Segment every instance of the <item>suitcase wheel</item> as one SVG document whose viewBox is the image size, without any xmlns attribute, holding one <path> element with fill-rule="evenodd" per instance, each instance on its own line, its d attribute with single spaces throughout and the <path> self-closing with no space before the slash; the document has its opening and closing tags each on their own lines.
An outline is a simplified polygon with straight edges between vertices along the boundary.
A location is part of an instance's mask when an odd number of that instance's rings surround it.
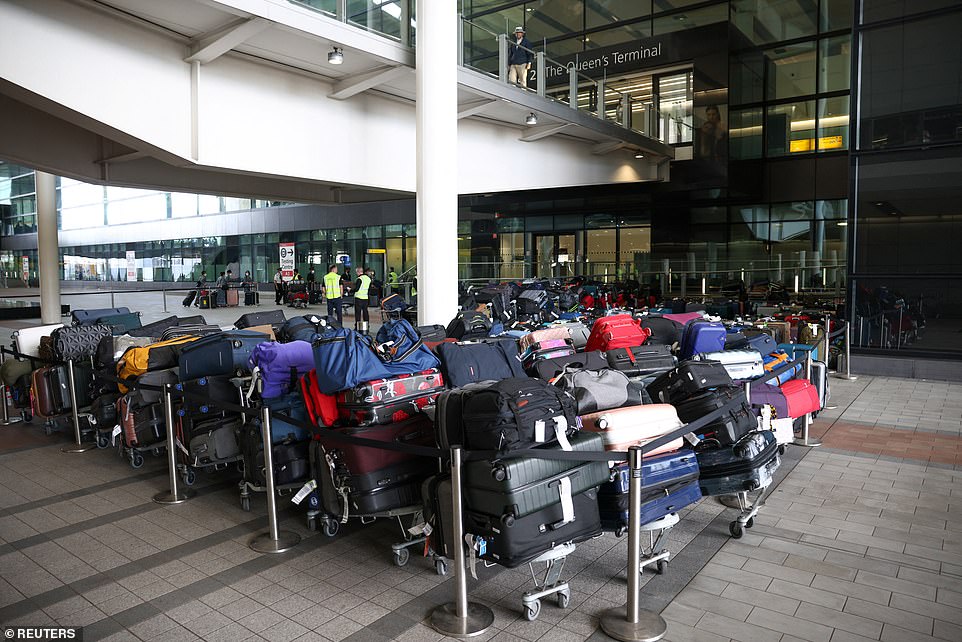
<svg viewBox="0 0 962 642">
<path fill-rule="evenodd" d="M 410 557 L 410 551 L 406 548 L 402 548 L 395 551 L 394 557 L 394 561 L 397 566 L 401 567 L 405 566 L 408 562 Z"/>
<path fill-rule="evenodd" d="M 731 536 L 735 539 L 739 539 L 743 536 L 744 532 L 742 525 L 736 520 L 731 522 L 729 528 Z"/>
<path fill-rule="evenodd" d="M 324 520 L 322 530 L 325 536 L 330 537 L 334 537 L 339 530 L 339 521 L 329 518 Z"/>
<path fill-rule="evenodd" d="M 501 516 L 501 522 L 503 526 L 507 527 L 511 527 L 515 522 L 515 518 L 514 514 L 510 513 L 506 513 Z"/>
<path fill-rule="evenodd" d="M 502 482 L 506 480 L 507 476 L 504 466 L 499 466 L 492 468 L 491 473 L 494 480 L 498 482 Z"/>
<path fill-rule="evenodd" d="M 444 559 L 440 558 L 435 560 L 436 575 L 444 577 L 448 572 L 447 563 Z"/>
</svg>

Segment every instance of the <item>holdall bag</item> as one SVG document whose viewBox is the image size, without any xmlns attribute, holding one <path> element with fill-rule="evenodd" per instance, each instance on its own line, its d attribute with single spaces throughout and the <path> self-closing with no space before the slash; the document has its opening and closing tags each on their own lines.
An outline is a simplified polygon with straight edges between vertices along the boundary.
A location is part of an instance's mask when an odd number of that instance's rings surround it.
<svg viewBox="0 0 962 642">
<path fill-rule="evenodd" d="M 462 340 L 476 339 L 484 337 L 487 337 L 492 327 L 491 319 L 484 314 L 473 310 L 459 312 L 448 325 L 445 331 L 446 337 Z"/>
<path fill-rule="evenodd" d="M 460 344 L 456 343 L 444 343 L 436 347 L 444 379 L 451 387 L 458 387 L 481 381 L 502 379 L 510 377 L 524 377 L 525 373 L 519 358 L 517 344 L 513 341 L 497 341 L 493 343 Z"/>
<path fill-rule="evenodd" d="M 460 426 L 446 426 L 448 443 L 461 443 L 466 449 L 510 451 L 566 439 L 578 426 L 574 399 L 561 389 L 537 379 L 520 377 L 505 379 L 464 392 L 461 401 Z M 460 430 L 457 438 L 452 439 L 451 429 Z"/>
<path fill-rule="evenodd" d="M 709 361 L 716 361 L 721 363 L 733 380 L 749 380 L 764 376 L 765 370 L 762 355 L 755 350 L 749 349 L 747 350 L 730 350 L 708 353 L 700 353 L 692 356 L 692 360 Z"/>
<path fill-rule="evenodd" d="M 156 342 L 144 347 L 133 347 L 126 349 L 116 364 L 116 371 L 118 378 L 125 380 L 129 378 L 135 378 L 148 371 L 159 370 L 177 367 L 181 350 L 187 345 L 199 339 L 196 337 L 185 336 L 166 341 Z M 117 384 L 121 393 L 127 393 L 127 388 L 122 384 Z"/>
<path fill-rule="evenodd" d="M 629 377 L 643 377 L 668 371 L 674 368 L 678 362 L 672 354 L 670 346 L 666 345 L 644 345 L 632 347 L 609 349 L 606 353 L 606 359 L 609 366 L 623 373 Z"/>
<path fill-rule="evenodd" d="M 337 393 L 335 397 L 337 405 L 339 424 L 361 426 L 395 423 L 413 417 L 429 404 L 433 403 L 444 388 L 444 382 L 439 369 L 432 369 L 417 373 L 363 383 L 351 389 Z"/>
<path fill-rule="evenodd" d="M 722 386 L 733 386 L 733 381 L 721 363 L 710 361 L 696 361 L 688 360 L 680 363 L 674 369 L 660 375 L 647 385 L 647 390 L 652 399 L 662 403 L 678 403 L 689 397 L 705 390 Z"/>
<path fill-rule="evenodd" d="M 311 343 L 317 338 L 319 329 L 322 319 L 315 315 L 296 316 L 284 322 L 276 333 L 276 340 L 282 343 L 286 343 L 297 340 L 304 341 Z"/>
<path fill-rule="evenodd" d="M 640 318 L 641 327 L 646 329 L 651 333 L 647 342 L 650 345 L 663 345 L 672 346 L 680 341 L 684 328 L 684 324 L 673 319 L 662 316 L 647 315 Z"/>
<path fill-rule="evenodd" d="M 740 387 L 722 387 L 703 392 L 675 405 L 680 419 L 688 424 L 727 405 L 733 401 L 741 403 L 725 412 L 721 417 L 699 429 L 698 434 L 715 439 L 723 446 L 735 443 L 747 433 L 757 429 L 757 420 L 746 400 L 744 390 Z"/>
<path fill-rule="evenodd" d="M 239 419 L 223 423 L 218 420 L 198 424 L 204 431 L 190 439 L 188 449 L 193 460 L 192 465 L 196 467 L 204 467 L 217 466 L 236 461 L 240 458 L 241 452 L 238 436 L 242 425 Z"/>
<path fill-rule="evenodd" d="M 180 370 L 179 374 L 182 382 L 201 377 L 219 375 L 229 375 L 249 372 L 251 354 L 258 345 L 269 340 L 268 335 L 248 330 L 234 330 L 200 338 L 181 349 L 178 363 Z"/>
<path fill-rule="evenodd" d="M 33 368 L 30 360 L 21 360 L 13 358 L 9 358 L 0 365 L 0 380 L 4 385 L 11 386 L 15 385 L 20 378 L 32 372 Z"/>
<path fill-rule="evenodd" d="M 238 318 L 234 323 L 234 327 L 238 329 L 245 329 L 251 326 L 266 325 L 280 325 L 285 323 L 286 319 L 283 310 L 278 309 L 268 311 L 247 313 Z"/>
<path fill-rule="evenodd" d="M 262 384 L 261 395 L 264 399 L 279 397 L 297 389 L 300 378 L 314 367 L 313 349 L 310 343 L 304 341 L 296 340 L 288 343 L 264 342 L 255 346 L 249 359 L 249 366 L 253 372 L 256 368 L 257 375 Z"/>
<path fill-rule="evenodd" d="M 782 384 L 780 388 L 787 402 L 788 417 L 799 418 L 807 414 L 817 412 L 821 409 L 818 390 L 811 382 L 803 379 L 793 379 Z"/>
<path fill-rule="evenodd" d="M 162 319 L 136 328 L 130 328 L 126 334 L 135 337 L 149 337 L 159 339 L 165 330 L 171 327 L 175 327 L 181 323 L 181 319 L 174 315 Z"/>
<path fill-rule="evenodd" d="M 593 325 L 585 350 L 590 351 L 598 350 L 603 351 L 613 348 L 639 346 L 643 344 L 650 337 L 650 332 L 640 326 L 640 322 L 627 313 L 599 318 Z"/>
<path fill-rule="evenodd" d="M 636 445 L 642 446 L 651 441 L 676 430 L 683 426 L 674 407 L 667 404 L 652 404 L 639 406 L 606 410 L 581 416 L 582 430 L 599 433 L 605 438 L 605 450 L 624 452 L 631 446 Z M 646 454 L 650 456 L 679 449 L 683 446 L 682 436 Z"/>
<path fill-rule="evenodd" d="M 600 370 L 578 370 L 562 373 L 553 384 L 568 392 L 575 399 L 576 411 L 579 416 L 605 410 L 624 407 L 641 405 L 652 402 L 644 387 L 639 383 L 632 382 L 623 373 L 608 369 Z"/>
<path fill-rule="evenodd" d="M 777 440 L 771 431 L 757 431 L 748 434 L 735 444 L 721 447 L 710 441 L 702 442 L 695 450 L 699 466 L 699 484 L 704 496 L 726 495 L 754 491 L 769 486 L 780 463 Z"/>
<path fill-rule="evenodd" d="M 723 323 L 698 320 L 692 320 L 685 327 L 679 349 L 679 359 L 690 359 L 694 354 L 703 353 L 719 352 L 724 350 L 727 331 Z"/>
<path fill-rule="evenodd" d="M 102 324 L 75 326 L 66 326 L 55 329 L 51 334 L 54 356 L 59 361 L 86 359 L 96 353 L 99 343 L 104 337 L 111 336 L 111 326 Z"/>
<path fill-rule="evenodd" d="M 608 362 L 604 353 L 595 351 L 567 355 L 554 358 L 539 360 L 532 364 L 532 374 L 538 378 L 551 382 L 564 371 L 585 370 L 602 370 L 608 368 Z"/>
<path fill-rule="evenodd" d="M 75 325 L 91 325 L 97 323 L 97 319 L 109 315 L 119 315 L 130 314 L 130 309 L 126 307 L 81 310 L 73 310 L 71 313 L 72 323 Z"/>
<path fill-rule="evenodd" d="M 542 349 L 542 345 L 546 342 L 555 342 L 560 341 L 560 344 L 553 343 L 548 347 L 556 347 L 568 344 L 573 344 L 571 334 L 567 327 L 551 327 L 530 332 L 519 339 L 519 350 L 524 351 L 530 349 L 535 350 Z"/>
<path fill-rule="evenodd" d="M 127 313 L 123 314 L 111 314 L 98 317 L 95 323 L 100 324 L 105 324 L 111 327 L 112 333 L 116 336 L 127 334 L 131 331 L 141 327 L 142 325 L 139 313 Z"/>
<path fill-rule="evenodd" d="M 377 333 L 375 339 L 376 354 L 385 365 L 392 375 L 410 374 L 438 367 L 439 362 L 436 356 L 424 345 L 420 333 L 405 319 L 393 319 L 384 323 Z M 410 369 L 414 364 L 423 364 L 422 368 Z"/>
<path fill-rule="evenodd" d="M 418 326 L 417 329 L 423 341 L 428 342 L 439 342 L 447 338 L 446 327 L 439 324 L 434 324 L 435 325 Z"/>
</svg>

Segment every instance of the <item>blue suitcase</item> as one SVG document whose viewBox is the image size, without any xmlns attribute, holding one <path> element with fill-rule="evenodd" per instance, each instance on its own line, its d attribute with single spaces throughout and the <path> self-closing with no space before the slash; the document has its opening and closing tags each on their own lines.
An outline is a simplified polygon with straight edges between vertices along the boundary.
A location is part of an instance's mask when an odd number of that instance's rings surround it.
<svg viewBox="0 0 962 642">
<path fill-rule="evenodd" d="M 679 359 L 689 359 L 695 354 L 706 352 L 719 352 L 724 350 L 727 331 L 724 323 L 693 320 L 685 326 L 681 342 Z"/>
<path fill-rule="evenodd" d="M 644 459 L 642 465 L 642 503 L 641 524 L 649 523 L 701 499 L 701 491 L 698 484 L 699 470 L 696 455 L 690 450 L 685 449 L 662 455 Z M 628 526 L 629 486 L 629 471 L 627 462 L 613 468 L 613 480 L 601 486 L 599 490 L 599 508 L 603 526 L 606 530 L 623 531 Z"/>
<path fill-rule="evenodd" d="M 181 382 L 204 377 L 223 375 L 244 374 L 250 372 L 249 359 L 254 349 L 258 344 L 271 340 L 268 335 L 258 332 L 246 330 L 234 330 L 206 336 L 184 347 L 179 358 L 179 374 Z"/>
<path fill-rule="evenodd" d="M 311 438 L 310 432 L 302 426 L 295 424 L 272 414 L 276 413 L 302 422 L 309 423 L 304 402 L 299 392 L 293 392 L 282 396 L 263 400 L 263 404 L 272 410 L 271 425 L 272 443 L 279 444 L 288 441 L 302 442 Z"/>
<path fill-rule="evenodd" d="M 129 307 L 120 307 L 118 308 L 95 309 L 85 310 L 75 310 L 71 312 L 72 320 L 74 325 L 89 325 L 96 324 L 98 318 L 109 315 L 130 314 Z"/>
<path fill-rule="evenodd" d="M 130 330 L 135 330 L 142 327 L 142 323 L 139 315 L 135 313 L 123 313 L 121 314 L 111 314 L 98 317 L 95 323 L 108 325 L 111 327 L 113 336 L 120 336 L 129 333 Z"/>
<path fill-rule="evenodd" d="M 758 351 L 763 355 L 767 355 L 777 351 L 780 346 L 778 345 L 773 337 L 767 334 L 760 334 L 748 337 L 748 346 Z"/>
</svg>

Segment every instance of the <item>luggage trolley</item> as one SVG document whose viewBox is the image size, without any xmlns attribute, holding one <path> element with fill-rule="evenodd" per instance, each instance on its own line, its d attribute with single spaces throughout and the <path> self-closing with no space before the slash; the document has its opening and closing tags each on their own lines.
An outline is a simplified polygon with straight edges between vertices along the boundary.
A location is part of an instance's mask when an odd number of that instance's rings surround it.
<svg viewBox="0 0 962 642">
<path fill-rule="evenodd" d="M 734 539 L 739 539 L 744 535 L 744 531 L 753 527 L 755 517 L 768 498 L 768 490 L 773 487 L 770 485 L 753 491 L 744 490 L 729 496 L 724 496 L 722 503 L 727 506 L 739 509 L 740 513 L 729 525 L 729 532 Z M 750 501 L 749 497 L 752 493 L 756 493 L 754 500 Z"/>
<path fill-rule="evenodd" d="M 567 581 L 560 581 L 567 556 L 574 552 L 576 546 L 572 543 L 565 543 L 552 548 L 528 563 L 529 568 L 535 585 L 534 590 L 526 591 L 522 597 L 522 604 L 525 618 L 529 621 L 534 621 L 540 615 L 542 598 L 557 594 L 557 604 L 559 608 L 566 609 L 570 602 L 571 591 Z M 539 581 L 536 565 L 541 563 L 545 564 L 543 579 Z"/>
<path fill-rule="evenodd" d="M 668 543 L 664 541 L 668 533 L 681 520 L 676 513 L 670 513 L 661 518 L 649 523 L 641 525 L 641 531 L 649 534 L 649 547 L 642 546 L 641 554 L 642 558 L 639 569 L 639 573 L 643 573 L 646 566 L 653 566 L 658 574 L 663 574 L 670 560 L 671 552 L 666 548 L 662 547 Z"/>
<path fill-rule="evenodd" d="M 177 471 L 185 485 L 190 486 L 196 482 L 196 471 L 213 472 L 227 470 L 232 464 L 236 465 L 239 471 L 243 473 L 243 454 L 241 453 L 234 457 L 206 465 L 200 464 L 197 458 L 192 458 L 191 454 L 188 449 L 188 444 L 183 443 L 184 437 L 182 429 L 178 428 L 175 432 L 175 446 L 183 453 L 182 462 L 177 464 Z M 247 407 L 248 405 L 244 389 L 250 377 L 232 377 L 230 381 L 237 389 L 241 406 Z M 216 401 L 202 405 L 202 415 L 211 412 L 211 419 L 217 418 Z M 174 411 L 175 421 L 179 423 L 180 419 L 185 416 L 186 411 L 183 407 Z M 247 415 L 240 415 L 241 425 L 247 424 Z M 233 417 L 224 417 L 224 422 L 235 421 Z M 159 445 L 166 447 L 166 440 Z M 249 510 L 249 500 L 247 506 L 244 510 Z"/>
</svg>

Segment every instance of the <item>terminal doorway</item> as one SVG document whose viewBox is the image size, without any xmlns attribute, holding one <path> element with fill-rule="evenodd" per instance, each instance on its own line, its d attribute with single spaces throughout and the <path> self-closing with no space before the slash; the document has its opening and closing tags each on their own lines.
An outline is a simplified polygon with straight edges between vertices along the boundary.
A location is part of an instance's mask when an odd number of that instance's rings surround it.
<svg viewBox="0 0 962 642">
<path fill-rule="evenodd" d="M 534 239 L 535 256 L 534 263 L 536 270 L 534 276 L 538 278 L 567 278 L 575 275 L 576 241 L 576 233 L 550 233 L 546 234 L 535 234 Z"/>
</svg>

